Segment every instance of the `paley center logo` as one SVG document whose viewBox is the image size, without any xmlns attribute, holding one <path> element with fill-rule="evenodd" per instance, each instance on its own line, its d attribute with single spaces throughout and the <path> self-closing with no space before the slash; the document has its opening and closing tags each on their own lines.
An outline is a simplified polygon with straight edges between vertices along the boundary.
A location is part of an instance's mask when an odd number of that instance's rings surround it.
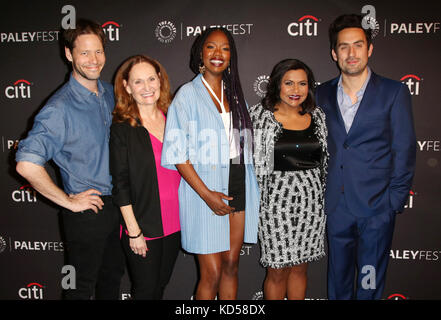
<svg viewBox="0 0 441 320">
<path fill-rule="evenodd" d="M 114 41 L 119 41 L 120 33 L 119 34 L 121 25 L 114 21 L 108 21 L 102 24 L 102 26 L 103 30 L 107 37 L 109 41 L 113 42 Z"/>
<path fill-rule="evenodd" d="M 165 20 L 161 22 L 160 21 L 155 30 L 155 35 L 160 42 L 163 43 L 169 43 L 173 41 L 175 39 L 177 31 L 175 26 L 172 22 Z"/>
<path fill-rule="evenodd" d="M 26 184 L 13 191 L 11 195 L 13 201 L 15 202 L 19 202 L 36 203 L 37 201 L 37 193 L 30 184 Z"/>
<path fill-rule="evenodd" d="M 318 34 L 318 25 L 319 19 L 316 17 L 312 15 L 305 15 L 301 17 L 300 17 L 297 22 L 293 22 L 288 25 L 287 30 L 289 35 L 292 36 L 317 36 Z"/>
<path fill-rule="evenodd" d="M 31 98 L 31 84 L 32 83 L 27 80 L 23 79 L 16 80 L 13 84 L 6 87 L 4 93 L 5 91 L 5 96 L 10 99 L 27 99 Z"/>
<path fill-rule="evenodd" d="M 411 95 L 416 95 L 416 96 L 420 94 L 420 84 L 423 79 L 420 77 L 414 74 L 408 74 L 400 78 L 400 80 L 403 84 L 407 85 Z"/>
<path fill-rule="evenodd" d="M 5 240 L 1 235 L 0 238 L 0 253 L 4 252 L 7 247 L 7 244 Z"/>
<path fill-rule="evenodd" d="M 19 289 L 18 292 L 18 296 L 22 299 L 32 299 L 39 300 L 43 299 L 43 292 L 44 286 L 38 283 L 34 282 L 28 284 L 24 287 Z"/>
<path fill-rule="evenodd" d="M 253 87 L 254 91 L 258 96 L 262 98 L 265 97 L 267 91 L 267 87 L 270 80 L 270 77 L 267 75 L 261 75 L 257 77 L 257 78 L 254 82 Z"/>
</svg>

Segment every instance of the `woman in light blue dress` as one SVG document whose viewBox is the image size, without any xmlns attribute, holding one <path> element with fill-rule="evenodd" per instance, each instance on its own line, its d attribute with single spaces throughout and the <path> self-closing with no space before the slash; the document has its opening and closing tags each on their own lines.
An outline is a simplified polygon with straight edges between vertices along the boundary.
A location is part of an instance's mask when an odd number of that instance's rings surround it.
<svg viewBox="0 0 441 320">
<path fill-rule="evenodd" d="M 177 93 L 168 111 L 162 156 L 162 166 L 169 168 L 177 168 L 183 177 L 179 189 L 181 232 L 183 249 L 188 252 L 197 254 L 200 270 L 200 278 L 196 293 L 196 299 L 237 299 L 238 268 L 240 252 L 243 242 L 256 244 L 259 206 L 259 193 L 252 160 L 252 126 L 238 76 L 236 48 L 231 34 L 224 28 L 207 30 L 198 37 L 192 48 L 191 68 L 197 75 L 192 81 L 183 85 Z"/>
</svg>

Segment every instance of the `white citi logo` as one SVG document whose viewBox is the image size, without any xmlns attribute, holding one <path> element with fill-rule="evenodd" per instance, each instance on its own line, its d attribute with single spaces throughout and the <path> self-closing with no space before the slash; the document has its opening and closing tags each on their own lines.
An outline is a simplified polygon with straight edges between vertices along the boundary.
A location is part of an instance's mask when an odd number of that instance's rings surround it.
<svg viewBox="0 0 441 320">
<path fill-rule="evenodd" d="M 37 283 L 29 283 L 26 287 L 22 288 L 19 289 L 18 294 L 21 299 L 34 299 L 39 300 L 43 299 L 43 287 L 41 284 Z"/>
<path fill-rule="evenodd" d="M 155 34 L 158 40 L 162 43 L 169 43 L 175 39 L 176 35 L 176 29 L 173 23 L 169 21 L 163 21 L 158 24 L 158 25 L 155 31 Z"/>
<path fill-rule="evenodd" d="M 255 81 L 253 85 L 254 90 L 257 95 L 262 98 L 265 97 L 267 90 L 267 86 L 269 82 L 270 78 L 269 76 L 265 75 L 260 75 Z"/>
<path fill-rule="evenodd" d="M 114 41 L 119 41 L 119 33 L 120 25 L 114 21 L 107 21 L 109 22 L 105 22 L 102 26 L 103 30 L 107 37 L 109 41 L 113 42 Z"/>
<path fill-rule="evenodd" d="M 317 36 L 318 34 L 318 23 L 319 19 L 314 16 L 310 15 L 305 15 L 298 19 L 298 20 L 299 21 L 290 23 L 287 28 L 288 34 L 291 36 Z"/>
<path fill-rule="evenodd" d="M 13 191 L 11 196 L 13 201 L 16 202 L 26 202 L 33 203 L 37 202 L 37 192 L 32 188 L 33 187 L 29 184 L 21 186 L 18 190 Z"/>
<path fill-rule="evenodd" d="M 410 93 L 411 95 L 415 95 L 416 96 L 420 94 L 420 81 L 424 80 L 423 79 L 416 75 L 412 74 L 408 74 L 404 76 L 399 80 L 404 84 L 407 85 Z"/>
<path fill-rule="evenodd" d="M 31 98 L 31 89 L 30 91 L 31 84 L 29 81 L 22 79 L 16 81 L 13 85 L 7 86 L 5 89 L 5 94 L 7 98 L 12 99 L 17 99 L 21 98 L 26 99 Z"/>
</svg>

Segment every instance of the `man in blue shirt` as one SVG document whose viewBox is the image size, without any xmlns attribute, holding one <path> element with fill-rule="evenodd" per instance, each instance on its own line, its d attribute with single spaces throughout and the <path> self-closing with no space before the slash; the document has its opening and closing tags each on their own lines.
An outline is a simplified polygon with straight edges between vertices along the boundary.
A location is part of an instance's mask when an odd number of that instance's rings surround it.
<svg viewBox="0 0 441 320">
<path fill-rule="evenodd" d="M 105 61 L 104 45 L 105 36 L 99 24 L 86 20 L 78 20 L 75 29 L 67 29 L 64 34 L 66 59 L 73 65 L 69 81 L 52 96 L 36 117 L 33 127 L 26 139 L 20 142 L 16 156 L 18 172 L 41 194 L 62 207 L 63 224 L 67 247 L 68 262 L 75 267 L 76 275 L 75 288 L 67 288 L 66 299 L 89 299 L 95 294 L 95 299 L 118 299 L 121 278 L 124 272 L 124 260 L 119 239 L 119 209 L 113 205 L 111 197 L 112 185 L 109 170 L 109 135 L 114 101 L 112 85 L 98 80 Z M 60 169 L 64 191 L 55 184 L 43 166 L 52 158 Z"/>
<path fill-rule="evenodd" d="M 416 140 L 413 122 L 410 94 L 406 86 L 399 82 L 376 75 L 367 65 L 373 50 L 371 39 L 371 29 L 362 27 L 362 17 L 358 15 L 345 15 L 338 17 L 331 25 L 329 30 L 332 58 L 336 61 L 341 72 L 340 76 L 317 87 L 317 104 L 325 111 L 328 130 L 328 149 L 330 154 L 325 201 L 325 209 L 327 216 L 327 235 L 329 248 L 328 279 L 328 299 L 381 299 L 385 283 L 385 279 L 396 214 L 403 211 L 411 187 L 414 173 L 416 156 Z"/>
</svg>

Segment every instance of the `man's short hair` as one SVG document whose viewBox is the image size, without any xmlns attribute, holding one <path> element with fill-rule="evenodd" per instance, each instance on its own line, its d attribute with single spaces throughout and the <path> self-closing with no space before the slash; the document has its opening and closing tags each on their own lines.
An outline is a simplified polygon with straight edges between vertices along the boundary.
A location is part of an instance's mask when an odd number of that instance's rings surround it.
<svg viewBox="0 0 441 320">
<path fill-rule="evenodd" d="M 80 19 L 76 21 L 76 28 L 72 29 L 65 30 L 63 35 L 64 41 L 64 46 L 68 48 L 71 52 L 74 47 L 74 43 L 78 36 L 88 34 L 94 34 L 99 37 L 104 48 L 106 40 L 106 37 L 102 28 L 99 24 L 93 21 L 85 19 Z"/>
<path fill-rule="evenodd" d="M 356 14 L 345 14 L 336 18 L 331 24 L 328 31 L 329 33 L 329 38 L 330 42 L 331 50 L 335 50 L 337 44 L 338 34 L 341 31 L 346 28 L 359 28 L 363 30 L 365 34 L 368 48 L 372 42 L 372 28 L 363 28 L 362 24 L 363 16 Z"/>
</svg>

